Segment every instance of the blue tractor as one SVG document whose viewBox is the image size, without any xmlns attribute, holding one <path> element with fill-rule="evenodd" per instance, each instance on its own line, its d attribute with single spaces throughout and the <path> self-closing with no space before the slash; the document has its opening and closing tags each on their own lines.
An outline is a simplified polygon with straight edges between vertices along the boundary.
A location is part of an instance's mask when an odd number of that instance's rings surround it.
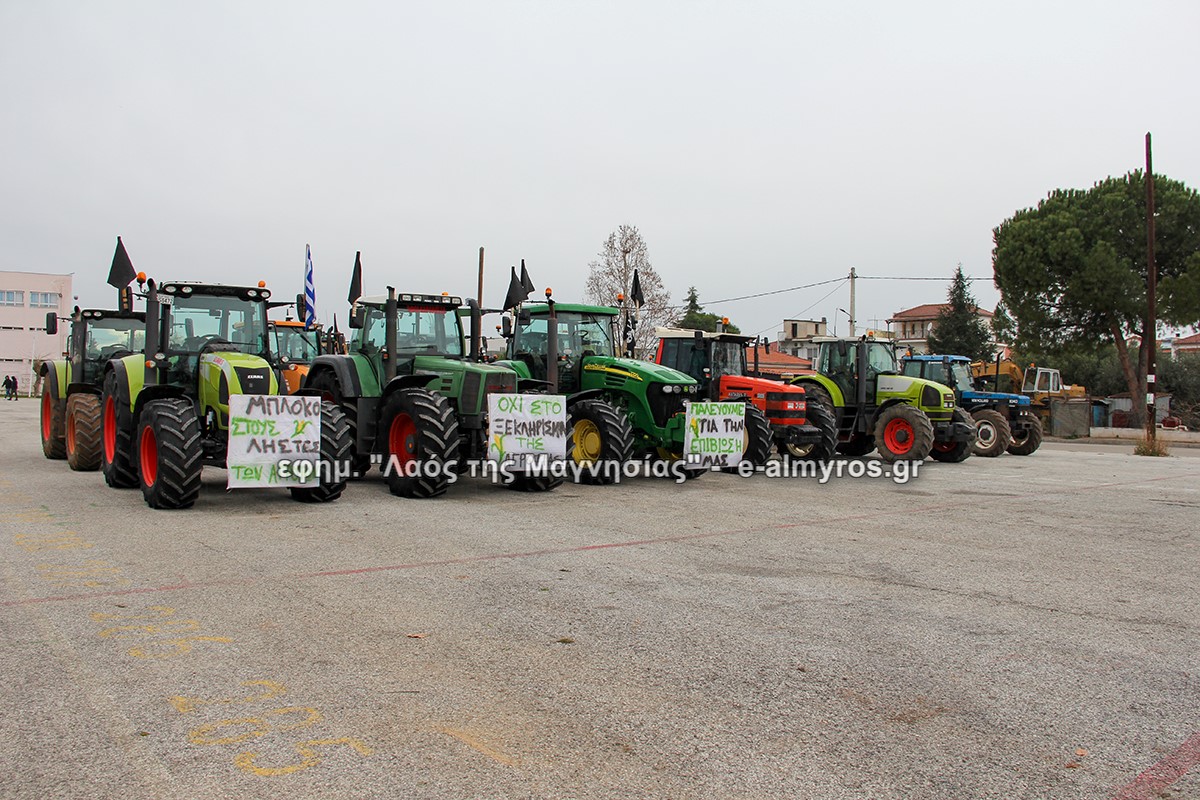
<svg viewBox="0 0 1200 800">
<path fill-rule="evenodd" d="M 1025 395 L 976 391 L 972 375 L 970 358 L 954 355 L 907 355 L 901 359 L 902 375 L 936 381 L 954 389 L 957 405 L 969 412 L 976 422 L 977 438 L 974 454 L 986 457 L 995 457 L 1006 451 L 1016 455 L 1030 455 L 1039 448 L 1043 437 L 1042 422 L 1032 410 L 1030 398 Z"/>
</svg>

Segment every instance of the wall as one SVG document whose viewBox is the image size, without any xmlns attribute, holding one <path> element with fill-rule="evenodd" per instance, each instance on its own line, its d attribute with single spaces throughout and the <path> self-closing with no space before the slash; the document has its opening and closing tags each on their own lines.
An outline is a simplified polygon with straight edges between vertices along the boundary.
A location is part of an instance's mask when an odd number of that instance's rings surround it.
<svg viewBox="0 0 1200 800">
<path fill-rule="evenodd" d="M 59 332 L 55 337 L 45 334 L 46 313 L 55 310 L 60 317 L 68 316 L 73 304 L 72 289 L 72 274 L 63 275 L 0 270 L 0 302 L 7 301 L 10 292 L 19 293 L 18 305 L 0 304 L 0 375 L 14 375 L 18 378 L 20 393 L 27 394 L 36 382 L 31 368 L 34 359 L 60 358 L 66 347 L 69 324 L 60 323 Z M 35 293 L 54 295 L 52 307 L 34 307 Z"/>
</svg>

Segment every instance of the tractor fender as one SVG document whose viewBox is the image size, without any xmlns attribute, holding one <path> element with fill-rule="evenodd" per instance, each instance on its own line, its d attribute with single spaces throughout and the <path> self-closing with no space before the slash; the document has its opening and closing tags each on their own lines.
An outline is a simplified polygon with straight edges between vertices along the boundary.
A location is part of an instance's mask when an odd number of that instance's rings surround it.
<svg viewBox="0 0 1200 800">
<path fill-rule="evenodd" d="M 880 415 L 888 408 L 899 405 L 909 405 L 920 410 L 917 406 L 903 398 L 894 398 L 884 402 L 875 409 L 870 421 L 871 430 L 873 430 Z"/>
<path fill-rule="evenodd" d="M 118 400 L 124 406 L 132 410 L 133 404 L 130 394 L 130 383 L 127 369 L 122 361 L 113 359 L 106 365 L 101 378 L 100 384 L 102 388 L 109 373 L 115 373 L 119 392 Z"/>
<path fill-rule="evenodd" d="M 169 385 L 153 385 L 144 387 L 139 393 L 134 405 L 133 418 L 136 427 L 139 421 L 141 413 L 147 404 L 155 400 L 174 398 L 185 398 L 184 390 L 180 387 Z"/>
<path fill-rule="evenodd" d="M 327 370 L 333 373 L 344 398 L 359 397 L 362 393 L 361 383 L 353 362 L 350 357 L 333 354 L 319 355 L 312 361 L 302 386 L 307 386 L 313 377 L 322 371 Z"/>
<path fill-rule="evenodd" d="M 381 395 L 381 400 L 385 400 L 399 390 L 411 388 L 428 388 L 430 384 L 439 378 L 435 375 L 411 374 L 399 375 L 387 383 L 383 388 Z"/>
<path fill-rule="evenodd" d="M 570 395 L 567 399 L 568 408 L 579 402 L 589 400 L 596 400 L 605 399 L 605 391 L 602 389 L 590 389 Z"/>
<path fill-rule="evenodd" d="M 517 390 L 520 393 L 528 392 L 539 393 L 548 393 L 552 386 L 550 382 L 537 379 L 520 377 L 520 373 L 518 373 Z"/>
<path fill-rule="evenodd" d="M 60 360 L 42 362 L 40 373 L 44 378 L 48 389 L 54 402 L 65 398 L 63 391 L 66 386 L 66 363 Z"/>
<path fill-rule="evenodd" d="M 102 387 L 98 385 L 85 383 L 79 383 L 73 382 L 68 385 L 67 390 L 67 397 L 79 393 L 93 394 L 99 396 L 102 391 Z"/>
</svg>

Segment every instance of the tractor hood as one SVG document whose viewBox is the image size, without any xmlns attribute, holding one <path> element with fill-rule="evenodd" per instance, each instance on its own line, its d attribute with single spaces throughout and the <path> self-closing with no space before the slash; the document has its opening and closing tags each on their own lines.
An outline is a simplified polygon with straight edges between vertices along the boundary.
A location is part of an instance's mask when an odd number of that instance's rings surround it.
<svg viewBox="0 0 1200 800">
<path fill-rule="evenodd" d="M 590 356 L 584 359 L 583 369 L 585 373 L 593 372 L 619 376 L 639 381 L 672 384 L 693 385 L 698 383 L 686 374 L 658 364 L 634 359 L 600 356 Z"/>
<path fill-rule="evenodd" d="M 963 400 L 1003 403 L 1013 406 L 1024 408 L 1031 406 L 1031 401 L 1029 397 L 1017 394 L 989 392 L 983 392 L 971 390 L 963 392 Z"/>
<path fill-rule="evenodd" d="M 267 361 L 258 356 L 235 351 L 228 352 L 205 352 L 200 359 L 200 384 L 218 389 L 221 396 L 220 404 L 227 405 L 229 394 L 251 394 L 262 395 L 279 393 L 277 378 L 275 371 Z M 225 381 L 226 392 L 220 392 L 223 376 Z"/>
</svg>

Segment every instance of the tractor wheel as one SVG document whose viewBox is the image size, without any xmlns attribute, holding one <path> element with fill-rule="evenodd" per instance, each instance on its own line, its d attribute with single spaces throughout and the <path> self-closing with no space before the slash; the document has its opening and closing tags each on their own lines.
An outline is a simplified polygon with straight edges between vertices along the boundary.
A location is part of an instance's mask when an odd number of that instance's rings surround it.
<svg viewBox="0 0 1200 800">
<path fill-rule="evenodd" d="M 632 458 L 633 446 L 633 432 L 628 419 L 623 411 L 603 400 L 583 400 L 572 405 L 568 410 L 571 456 L 577 468 L 580 482 L 595 485 L 611 484 L 617 479 L 623 463 Z"/>
<path fill-rule="evenodd" d="M 63 459 L 66 454 L 66 450 L 64 430 L 65 403 L 53 394 L 49 378 L 45 378 L 42 392 L 40 424 L 42 447 L 44 456 L 49 459 Z"/>
<path fill-rule="evenodd" d="M 105 379 L 101 399 L 102 430 L 101 467 L 107 485 L 114 488 L 132 488 L 138 486 L 138 477 L 133 444 L 136 432 L 131 409 L 121 398 L 116 371 L 110 371 Z"/>
<path fill-rule="evenodd" d="M 1007 450 L 1010 454 L 1019 455 L 1030 455 L 1039 448 L 1043 437 L 1043 429 L 1040 417 L 1028 411 L 1020 411 L 1020 417 L 1028 418 L 1032 425 L 1030 429 L 1021 432 L 1013 431 L 1013 439 Z"/>
<path fill-rule="evenodd" d="M 770 424 L 762 410 L 750 403 L 746 403 L 744 417 L 744 448 L 740 460 L 749 462 L 756 466 L 764 465 L 770 457 L 773 441 Z M 737 467 L 724 467 L 721 471 L 733 474 L 739 474 Z"/>
<path fill-rule="evenodd" d="M 980 409 L 973 413 L 977 431 L 977 438 L 974 450 L 974 454 L 981 457 L 996 457 L 1005 452 L 1012 440 L 1013 434 L 1008 421 L 1001 413 L 992 409 Z"/>
<path fill-rule="evenodd" d="M 880 414 L 875 425 L 874 438 L 880 457 L 886 462 L 890 463 L 898 460 L 923 461 L 929 454 L 933 445 L 933 427 L 927 416 L 918 408 L 904 403 L 886 407 Z"/>
<path fill-rule="evenodd" d="M 834 455 L 837 445 L 837 425 L 830 407 L 820 400 L 807 400 L 806 405 L 806 418 L 809 424 L 815 426 L 819 431 L 822 438 L 819 442 L 801 446 L 786 443 L 780 448 L 781 454 L 795 460 L 819 462 L 829 461 Z"/>
<path fill-rule="evenodd" d="M 294 499 L 301 502 L 324 503 L 338 499 L 346 487 L 345 470 L 349 469 L 354 442 L 347 416 L 337 405 L 323 400 L 321 411 L 321 427 L 319 483 L 315 487 L 290 487 L 290 493 Z"/>
<path fill-rule="evenodd" d="M 963 442 L 934 442 L 930 455 L 937 461 L 947 463 L 959 463 L 971 456 L 978 438 Z M 952 422 L 960 422 L 969 423 L 974 427 L 973 419 L 964 409 L 957 407 L 953 410 Z"/>
<path fill-rule="evenodd" d="M 66 413 L 66 458 L 71 469 L 78 471 L 94 471 L 99 467 L 101 456 L 102 421 L 100 398 L 94 394 L 83 392 L 78 392 L 68 397 Z"/>
<path fill-rule="evenodd" d="M 395 495 L 412 498 L 430 498 L 443 494 L 449 484 L 449 473 L 458 458 L 459 442 L 458 423 L 451 405 L 443 396 L 418 388 L 405 388 L 390 395 L 384 405 L 378 435 L 384 450 L 383 471 L 390 490 Z"/>
<path fill-rule="evenodd" d="M 202 454 L 200 422 L 194 405 L 186 399 L 165 399 L 148 402 L 142 412 L 138 438 L 138 450 L 141 486 L 144 498 L 150 507 L 158 509 L 182 509 L 192 507 L 201 491 Z"/>
<path fill-rule="evenodd" d="M 364 477 L 371 467 L 370 453 L 357 454 L 356 450 L 357 442 L 357 411 L 355 406 L 344 399 L 334 373 L 326 368 L 306 377 L 302 387 L 320 391 L 323 400 L 339 407 L 342 411 L 349 427 L 351 446 L 351 480 Z"/>
<path fill-rule="evenodd" d="M 874 440 L 871 436 L 863 434 L 857 434 L 852 438 L 845 442 L 839 442 L 836 446 L 836 452 L 840 454 L 852 457 L 857 457 L 864 456 L 875 450 L 876 446 Z"/>
</svg>

